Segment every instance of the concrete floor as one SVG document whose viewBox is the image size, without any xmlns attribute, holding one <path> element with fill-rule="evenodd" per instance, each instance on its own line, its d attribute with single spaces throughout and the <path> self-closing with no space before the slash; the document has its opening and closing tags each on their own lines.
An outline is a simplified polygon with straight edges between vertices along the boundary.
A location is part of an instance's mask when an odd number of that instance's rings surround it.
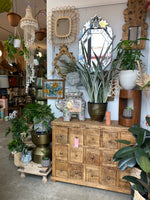
<svg viewBox="0 0 150 200">
<path fill-rule="evenodd" d="M 27 175 L 25 179 L 20 178 L 20 175 L 17 169 L 14 165 L 12 157 L 9 157 L 9 152 L 7 148 L 7 145 L 11 138 L 11 135 L 5 138 L 5 131 L 10 124 L 10 122 L 0 122 L 0 200 L 92 200 L 129 200 L 131 196 L 123 194 L 109 191 L 76 185 L 58 182 L 53 183 L 50 179 L 50 175 L 48 178 L 48 182 L 45 184 L 42 183 L 42 178 L 39 176 L 31 175 Z"/>
</svg>

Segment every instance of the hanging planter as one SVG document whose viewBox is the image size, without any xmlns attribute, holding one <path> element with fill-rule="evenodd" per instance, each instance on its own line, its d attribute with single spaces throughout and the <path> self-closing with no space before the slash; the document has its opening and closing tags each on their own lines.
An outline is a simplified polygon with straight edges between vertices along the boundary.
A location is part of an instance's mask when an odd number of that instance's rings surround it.
<svg viewBox="0 0 150 200">
<path fill-rule="evenodd" d="M 16 38 L 15 40 L 14 38 L 14 47 L 16 48 L 20 48 L 21 44 L 21 40 Z"/>
<path fill-rule="evenodd" d="M 44 37 L 46 37 L 47 33 L 46 35 L 47 32 L 47 29 L 45 28 L 40 28 L 40 31 L 44 33 Z"/>
<path fill-rule="evenodd" d="M 36 39 L 40 41 L 44 39 L 45 35 L 46 34 L 42 31 L 40 30 L 35 32 Z"/>
<path fill-rule="evenodd" d="M 9 12 L 10 8 L 11 10 L 12 4 L 11 0 L 1 0 L 0 3 L 0 13 L 7 12 Z"/>
<path fill-rule="evenodd" d="M 18 26 L 19 23 L 21 19 L 21 16 L 16 13 L 12 12 L 10 12 L 7 14 L 8 18 L 9 24 L 14 27 Z"/>
</svg>

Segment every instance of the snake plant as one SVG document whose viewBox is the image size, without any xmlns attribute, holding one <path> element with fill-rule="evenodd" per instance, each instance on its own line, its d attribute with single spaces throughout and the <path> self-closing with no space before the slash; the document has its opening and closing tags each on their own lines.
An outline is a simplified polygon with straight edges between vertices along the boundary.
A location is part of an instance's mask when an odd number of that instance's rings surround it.
<svg viewBox="0 0 150 200">
<path fill-rule="evenodd" d="M 107 56 L 106 56 L 112 46 L 112 45 L 114 38 L 113 38 L 111 43 L 109 45 L 105 51 L 104 48 L 104 43 L 99 56 L 92 50 L 95 57 L 96 62 L 94 62 L 92 61 L 90 65 L 89 62 L 89 55 L 83 43 L 81 43 L 81 44 L 83 59 L 78 65 L 77 67 L 77 71 L 79 72 L 83 86 L 84 86 L 87 92 L 89 97 L 89 101 L 92 103 L 106 103 L 111 90 L 111 86 L 113 81 L 116 77 L 117 73 L 116 72 L 116 65 L 113 64 L 113 62 L 109 62 L 105 68 L 103 64 L 106 60 L 107 58 Z"/>
</svg>

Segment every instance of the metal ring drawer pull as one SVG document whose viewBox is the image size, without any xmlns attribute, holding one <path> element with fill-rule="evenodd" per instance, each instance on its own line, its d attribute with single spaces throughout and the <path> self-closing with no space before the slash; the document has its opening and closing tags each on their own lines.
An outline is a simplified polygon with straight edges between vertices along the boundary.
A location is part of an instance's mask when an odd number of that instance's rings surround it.
<svg viewBox="0 0 150 200">
<path fill-rule="evenodd" d="M 107 180 L 110 180 L 110 176 L 107 176 Z"/>
</svg>

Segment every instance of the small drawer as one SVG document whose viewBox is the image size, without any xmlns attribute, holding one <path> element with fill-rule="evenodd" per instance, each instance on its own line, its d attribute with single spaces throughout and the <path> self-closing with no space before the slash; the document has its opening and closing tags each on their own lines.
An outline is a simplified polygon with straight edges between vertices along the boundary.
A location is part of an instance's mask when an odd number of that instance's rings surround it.
<svg viewBox="0 0 150 200">
<path fill-rule="evenodd" d="M 130 185 L 129 181 L 124 180 L 123 177 L 129 175 L 130 175 L 130 171 L 132 170 L 129 169 L 127 170 L 123 170 L 125 171 L 119 170 L 118 169 L 119 177 L 119 187 L 123 188 L 130 189 Z"/>
<path fill-rule="evenodd" d="M 83 179 L 83 166 L 82 165 L 70 164 L 69 173 L 69 178 L 76 179 L 81 179 L 79 180 Z"/>
<path fill-rule="evenodd" d="M 117 180 L 116 181 L 117 177 L 117 172 L 116 168 L 104 167 L 102 167 L 102 184 L 108 186 L 116 186 Z"/>
<path fill-rule="evenodd" d="M 109 132 L 103 131 L 103 136 L 102 147 L 106 148 L 117 149 L 117 143 L 118 142 L 114 141 L 118 139 L 118 133 L 114 132 Z"/>
<path fill-rule="evenodd" d="M 102 152 L 102 165 L 109 165 L 116 166 L 116 164 L 117 163 L 113 162 L 113 157 L 116 151 L 106 151 L 108 150 Z"/>
<path fill-rule="evenodd" d="M 136 143 L 135 139 L 132 135 L 131 133 L 127 132 L 121 132 L 121 137 L 120 135 L 121 138 L 119 139 L 123 140 L 127 140 L 131 142 L 131 144 L 135 144 Z M 121 148 L 122 147 L 126 146 L 128 145 L 122 144 L 120 143 Z"/>
<path fill-rule="evenodd" d="M 68 159 L 68 147 L 66 146 L 56 145 L 55 148 L 55 154 L 56 160 L 60 160 L 67 161 Z"/>
<path fill-rule="evenodd" d="M 85 176 L 86 181 L 89 182 L 99 183 L 100 181 L 100 170 L 97 166 L 97 168 L 95 167 L 89 168 L 91 167 L 86 167 L 85 172 L 86 173 Z"/>
<path fill-rule="evenodd" d="M 66 128 L 60 127 L 62 128 L 59 127 L 58 129 L 56 126 L 55 131 L 55 143 L 58 144 L 68 144 L 68 129 Z"/>
<path fill-rule="evenodd" d="M 70 148 L 70 161 L 72 162 L 83 163 L 83 148 L 79 147 L 80 148 Z"/>
<path fill-rule="evenodd" d="M 86 145 L 89 146 L 93 146 L 91 147 L 95 146 L 99 147 L 100 145 L 100 130 L 96 129 L 87 129 L 86 132 Z"/>
<path fill-rule="evenodd" d="M 68 176 L 68 165 L 69 164 L 65 163 L 58 162 L 56 160 L 55 165 L 55 173 L 56 177 L 58 177 L 67 178 Z"/>
<path fill-rule="evenodd" d="M 81 146 L 83 146 L 83 129 L 77 128 L 70 128 L 69 131 L 69 144 L 74 147 L 75 147 L 75 140 L 78 139 L 78 144 L 79 148 Z"/>
<path fill-rule="evenodd" d="M 85 160 L 86 164 L 90 164 L 99 166 L 100 162 L 100 151 L 97 149 L 89 149 L 89 148 L 85 150 Z"/>
</svg>

